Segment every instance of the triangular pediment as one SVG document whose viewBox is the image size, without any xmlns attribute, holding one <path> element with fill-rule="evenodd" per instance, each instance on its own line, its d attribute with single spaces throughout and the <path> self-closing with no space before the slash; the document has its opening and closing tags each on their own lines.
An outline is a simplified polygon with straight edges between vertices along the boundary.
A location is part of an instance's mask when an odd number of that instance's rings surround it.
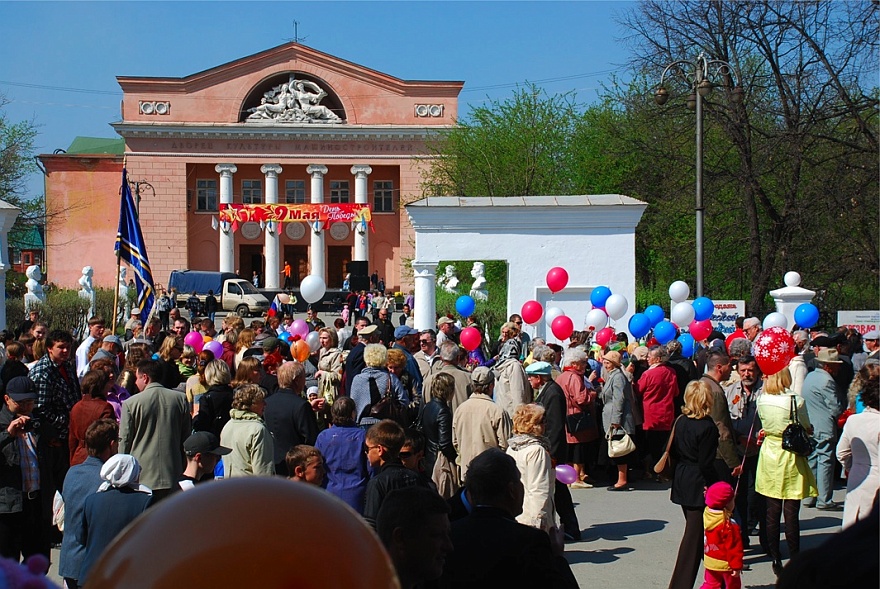
<svg viewBox="0 0 880 589">
<path fill-rule="evenodd" d="M 123 106 L 124 122 L 165 123 L 237 123 L 246 121 L 249 111 L 263 102 L 277 100 L 284 82 L 305 81 L 306 87 L 299 90 L 315 95 L 321 90 L 327 95 L 313 105 L 317 110 L 321 105 L 341 118 L 343 122 L 362 124 L 415 124 L 422 125 L 451 124 L 457 114 L 457 98 L 464 82 L 444 81 L 404 80 L 316 50 L 301 44 L 291 42 L 181 78 L 121 76 L 117 79 L 124 92 Z"/>
</svg>

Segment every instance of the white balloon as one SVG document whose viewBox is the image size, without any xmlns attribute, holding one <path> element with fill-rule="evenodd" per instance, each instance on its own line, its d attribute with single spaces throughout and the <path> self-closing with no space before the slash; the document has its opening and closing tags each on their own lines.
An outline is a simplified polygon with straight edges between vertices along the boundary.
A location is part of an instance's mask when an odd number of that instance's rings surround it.
<svg viewBox="0 0 880 589">
<path fill-rule="evenodd" d="M 628 309 L 628 303 L 625 297 L 619 294 L 613 294 L 606 300 L 605 307 L 608 314 L 612 319 L 617 320 L 621 319 L 626 313 Z"/>
<path fill-rule="evenodd" d="M 788 329 L 788 322 L 786 317 L 784 314 L 777 312 L 770 312 L 765 318 L 763 322 L 763 329 L 768 329 L 772 327 L 780 327 L 784 329 Z"/>
<path fill-rule="evenodd" d="M 680 303 L 686 300 L 690 293 L 689 287 L 686 282 L 680 280 L 672 283 L 669 288 L 669 293 L 670 299 L 676 303 Z"/>
<path fill-rule="evenodd" d="M 672 309 L 670 315 L 671 321 L 681 328 L 688 327 L 695 317 L 695 311 L 692 305 L 686 302 L 678 302 Z"/>
<path fill-rule="evenodd" d="M 324 282 L 320 277 L 313 275 L 309 275 L 302 280 L 300 286 L 300 291 L 304 300 L 309 303 L 319 302 L 326 292 L 326 287 Z"/>
<path fill-rule="evenodd" d="M 561 308 L 553 306 L 555 307 L 547 307 L 545 313 L 545 321 L 548 326 L 552 325 L 554 319 L 564 314 L 564 312 Z"/>
<path fill-rule="evenodd" d="M 316 331 L 312 331 L 306 336 L 305 341 L 309 346 L 311 353 L 317 352 L 320 347 L 320 334 Z"/>
<path fill-rule="evenodd" d="M 598 308 L 594 308 L 587 313 L 586 318 L 586 326 L 588 330 L 598 331 L 602 329 L 607 325 L 608 317 L 605 312 Z"/>
</svg>

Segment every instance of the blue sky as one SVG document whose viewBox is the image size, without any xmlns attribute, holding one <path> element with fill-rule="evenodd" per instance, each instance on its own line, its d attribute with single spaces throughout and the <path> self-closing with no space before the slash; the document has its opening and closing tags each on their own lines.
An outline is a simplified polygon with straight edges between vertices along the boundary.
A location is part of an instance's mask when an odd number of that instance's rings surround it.
<svg viewBox="0 0 880 589">
<path fill-rule="evenodd" d="M 625 33 L 614 21 L 614 13 L 634 6 L 627 1 L 531 2 L 0 2 L 0 91 L 10 103 L 4 108 L 9 121 L 32 120 L 39 126 L 37 153 L 50 153 L 57 148 L 67 148 L 75 136 L 116 137 L 109 123 L 119 120 L 121 92 L 115 76 L 185 76 L 293 40 L 296 20 L 301 43 L 402 79 L 462 80 L 466 84 L 460 96 L 460 115 L 488 99 L 509 97 L 514 85 L 533 80 L 549 92 L 575 91 L 582 102 L 594 101 L 603 82 L 607 83 L 615 70 L 620 74 L 630 54 L 621 39 Z M 27 185 L 32 195 L 42 191 L 42 178 L 36 174 Z"/>
</svg>

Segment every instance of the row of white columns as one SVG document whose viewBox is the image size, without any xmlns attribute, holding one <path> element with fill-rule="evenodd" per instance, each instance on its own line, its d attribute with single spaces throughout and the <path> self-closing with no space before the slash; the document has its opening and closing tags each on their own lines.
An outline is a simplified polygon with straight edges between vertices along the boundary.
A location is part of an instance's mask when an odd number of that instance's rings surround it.
<svg viewBox="0 0 880 589">
<path fill-rule="evenodd" d="M 279 253 L 280 245 L 279 232 L 281 228 L 280 224 L 267 225 L 265 233 L 265 259 L 266 263 L 264 285 L 268 289 L 280 289 L 280 276 L 281 270 Z M 325 244 L 324 229 L 319 225 L 313 223 L 310 227 L 311 234 L 310 251 L 310 275 L 315 275 L 326 281 Z M 235 272 L 234 234 L 230 227 L 223 225 L 220 230 L 219 249 L 219 271 L 224 272 Z M 265 204 L 278 204 L 278 176 L 283 170 L 280 164 L 266 164 L 260 168 L 265 177 Z M 220 176 L 220 204 L 232 204 L 233 192 L 232 177 L 237 171 L 236 165 L 229 163 L 215 165 L 215 170 Z M 310 203 L 319 204 L 324 203 L 323 188 L 324 177 L 329 170 L 325 165 L 313 164 L 307 167 L 307 172 L 311 176 L 310 189 Z M 367 176 L 373 171 L 369 165 L 353 165 L 350 171 L 355 177 L 355 204 L 367 204 Z M 368 261 L 368 232 L 355 229 L 354 234 L 354 247 L 353 260 L 358 261 Z"/>
</svg>

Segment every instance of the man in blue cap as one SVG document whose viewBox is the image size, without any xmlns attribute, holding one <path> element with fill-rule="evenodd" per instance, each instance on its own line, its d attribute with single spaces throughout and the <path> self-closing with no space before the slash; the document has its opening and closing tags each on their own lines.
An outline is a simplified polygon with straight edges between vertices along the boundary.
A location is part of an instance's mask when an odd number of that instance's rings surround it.
<svg viewBox="0 0 880 589">
<path fill-rule="evenodd" d="M 421 404 L 421 400 L 423 381 L 420 369 L 418 363 L 413 355 L 413 351 L 417 351 L 418 347 L 418 338 L 419 332 L 413 328 L 403 325 L 394 329 L 394 342 L 390 349 L 397 349 L 402 351 L 406 357 L 406 365 L 405 370 L 409 374 L 414 385 L 414 389 L 418 397 L 418 403 Z"/>
<path fill-rule="evenodd" d="M 527 377 L 532 388 L 537 392 L 536 402 L 545 408 L 545 434 L 550 446 L 550 454 L 555 464 L 559 465 L 568 463 L 568 446 L 565 433 L 566 401 L 564 391 L 551 377 L 552 365 L 546 362 L 533 362 L 525 370 Z M 555 484 L 554 499 L 566 539 L 570 541 L 581 541 L 581 533 L 570 492 L 567 486 L 556 479 Z"/>
</svg>

